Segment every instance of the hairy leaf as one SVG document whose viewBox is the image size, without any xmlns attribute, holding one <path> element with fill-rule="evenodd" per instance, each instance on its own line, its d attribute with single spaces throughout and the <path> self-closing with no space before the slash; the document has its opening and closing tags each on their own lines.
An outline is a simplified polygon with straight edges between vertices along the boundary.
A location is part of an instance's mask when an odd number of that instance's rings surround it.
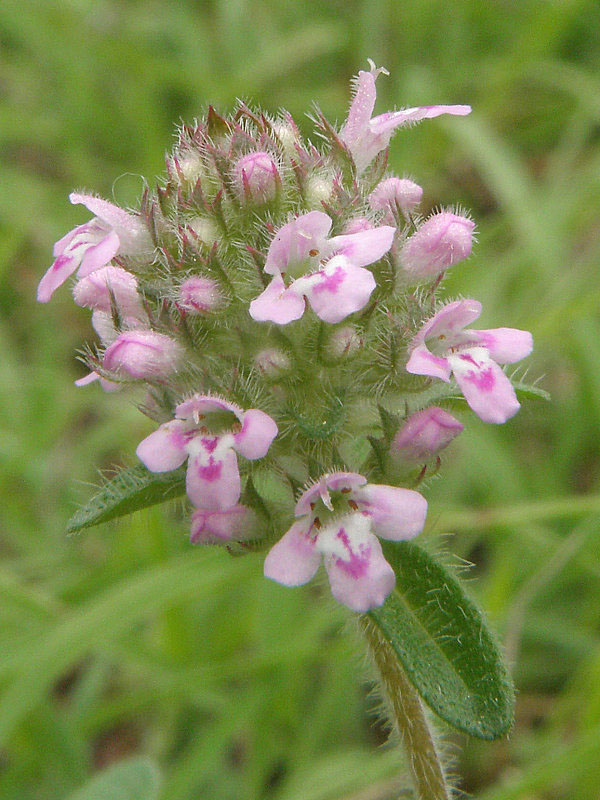
<svg viewBox="0 0 600 800">
<path fill-rule="evenodd" d="M 181 496 L 185 493 L 185 469 L 180 469 L 165 473 L 151 473 L 143 465 L 139 464 L 133 467 L 123 469 L 111 479 L 82 507 L 72 516 L 67 525 L 67 532 L 75 533 L 87 528 Z"/>
<path fill-rule="evenodd" d="M 396 587 L 383 606 L 371 611 L 370 615 L 383 632 L 402 664 L 409 678 L 429 706 L 442 718 L 457 729 L 482 739 L 493 739 L 507 733 L 513 718 L 513 686 L 495 642 L 475 604 L 465 594 L 457 579 L 444 567 L 418 546 L 407 542 L 383 542 L 384 554 L 397 575 Z"/>
</svg>

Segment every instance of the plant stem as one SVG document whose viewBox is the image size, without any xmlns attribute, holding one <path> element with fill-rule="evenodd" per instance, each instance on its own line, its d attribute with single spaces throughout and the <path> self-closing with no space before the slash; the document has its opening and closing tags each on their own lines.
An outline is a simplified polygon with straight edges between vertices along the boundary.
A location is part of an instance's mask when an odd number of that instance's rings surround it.
<svg viewBox="0 0 600 800">
<path fill-rule="evenodd" d="M 378 672 L 382 687 L 388 699 L 393 718 L 406 753 L 418 800 L 450 800 L 450 792 L 444 772 L 422 704 L 416 691 L 409 681 L 392 648 L 376 624 L 366 614 L 359 617 L 359 624 Z"/>
</svg>

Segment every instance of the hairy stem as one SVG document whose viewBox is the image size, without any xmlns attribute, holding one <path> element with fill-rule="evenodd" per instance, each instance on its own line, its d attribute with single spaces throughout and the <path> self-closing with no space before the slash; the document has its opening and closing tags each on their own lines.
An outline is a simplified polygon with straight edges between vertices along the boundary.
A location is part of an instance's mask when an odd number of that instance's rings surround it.
<svg viewBox="0 0 600 800">
<path fill-rule="evenodd" d="M 367 643 L 370 654 L 375 664 L 384 691 L 388 699 L 393 718 L 406 753 L 418 800 L 450 800 L 450 792 L 443 769 L 423 707 L 415 689 L 407 678 L 393 650 L 377 625 L 368 616 L 364 615 L 359 618 L 359 624 Z"/>
</svg>

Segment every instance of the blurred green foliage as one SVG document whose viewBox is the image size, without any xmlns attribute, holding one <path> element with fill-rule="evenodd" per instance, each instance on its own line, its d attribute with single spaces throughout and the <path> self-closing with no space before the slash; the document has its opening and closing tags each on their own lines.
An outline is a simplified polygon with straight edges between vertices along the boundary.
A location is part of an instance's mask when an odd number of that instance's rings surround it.
<svg viewBox="0 0 600 800">
<path fill-rule="evenodd" d="M 461 740 L 457 766 L 463 787 L 484 800 L 596 800 L 600 794 L 600 569 L 597 544 L 600 507 L 600 215 L 600 7 L 595 0 L 466 0 L 450 4 L 436 0 L 179 0 L 31 0 L 0 5 L 0 487 L 0 796 L 5 800 L 64 800 L 102 766 L 136 753 L 151 758 L 163 774 L 159 800 L 392 800 L 403 786 L 401 756 L 377 746 L 386 738 L 375 717 L 353 624 L 316 586 L 290 591 L 262 579 L 261 557 L 231 559 L 225 552 L 190 548 L 180 506 L 153 510 L 68 539 L 65 522 L 98 481 L 97 469 L 135 461 L 134 447 L 152 427 L 129 399 L 72 386 L 84 370 L 73 354 L 91 334 L 87 312 L 74 306 L 64 288 L 47 308 L 34 305 L 35 285 L 49 264 L 52 242 L 87 217 L 66 201 L 71 188 L 87 188 L 123 204 L 136 202 L 143 176 L 160 174 L 176 121 L 193 119 L 209 102 L 227 109 L 239 95 L 272 110 L 285 105 L 309 131 L 304 113 L 316 101 L 330 118 L 343 120 L 348 101 L 348 79 L 371 57 L 392 73 L 379 81 L 379 107 L 468 101 L 476 109 L 469 119 L 440 119 L 396 135 L 390 165 L 425 186 L 427 206 L 458 203 L 472 210 L 480 231 L 476 255 L 448 276 L 448 293 L 478 297 L 484 304 L 483 328 L 504 325 L 532 329 L 537 344 L 527 377 L 542 376 L 553 404 L 531 401 L 513 421 L 496 429 L 465 413 L 466 430 L 427 492 L 432 504 L 426 538 L 440 539 L 458 556 L 475 563 L 470 586 L 503 638 L 518 686 L 517 724 L 509 740 L 488 744 Z"/>
</svg>

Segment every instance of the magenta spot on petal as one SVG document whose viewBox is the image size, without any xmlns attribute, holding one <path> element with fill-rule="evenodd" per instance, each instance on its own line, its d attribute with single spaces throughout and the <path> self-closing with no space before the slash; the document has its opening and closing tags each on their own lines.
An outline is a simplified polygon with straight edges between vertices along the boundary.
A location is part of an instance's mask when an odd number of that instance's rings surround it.
<svg viewBox="0 0 600 800">
<path fill-rule="evenodd" d="M 370 547 L 362 545 L 360 554 L 355 553 L 352 549 L 350 540 L 344 528 L 340 528 L 335 536 L 342 542 L 348 553 L 348 560 L 336 558 L 336 565 L 354 579 L 362 578 L 368 570 L 370 551 Z"/>
<path fill-rule="evenodd" d="M 337 267 L 331 275 L 325 275 L 322 281 L 314 286 L 313 292 L 317 293 L 323 291 L 328 291 L 332 293 L 336 293 L 343 282 L 346 274 L 342 267 Z"/>
<path fill-rule="evenodd" d="M 478 362 L 470 355 L 466 353 L 464 353 L 459 355 L 460 359 L 467 362 L 472 364 L 475 366 L 479 366 Z"/>
<path fill-rule="evenodd" d="M 198 467 L 198 472 L 203 481 L 211 483 L 220 479 L 222 471 L 223 462 L 216 462 L 211 455 L 208 465 Z"/>
<path fill-rule="evenodd" d="M 214 452 L 218 444 L 219 439 L 217 436 L 212 438 L 202 438 L 201 443 L 204 448 L 209 454 Z"/>
<path fill-rule="evenodd" d="M 494 389 L 495 381 L 491 367 L 479 372 L 469 372 L 466 377 L 470 381 L 477 386 L 479 390 L 486 392 L 490 392 Z"/>
</svg>

